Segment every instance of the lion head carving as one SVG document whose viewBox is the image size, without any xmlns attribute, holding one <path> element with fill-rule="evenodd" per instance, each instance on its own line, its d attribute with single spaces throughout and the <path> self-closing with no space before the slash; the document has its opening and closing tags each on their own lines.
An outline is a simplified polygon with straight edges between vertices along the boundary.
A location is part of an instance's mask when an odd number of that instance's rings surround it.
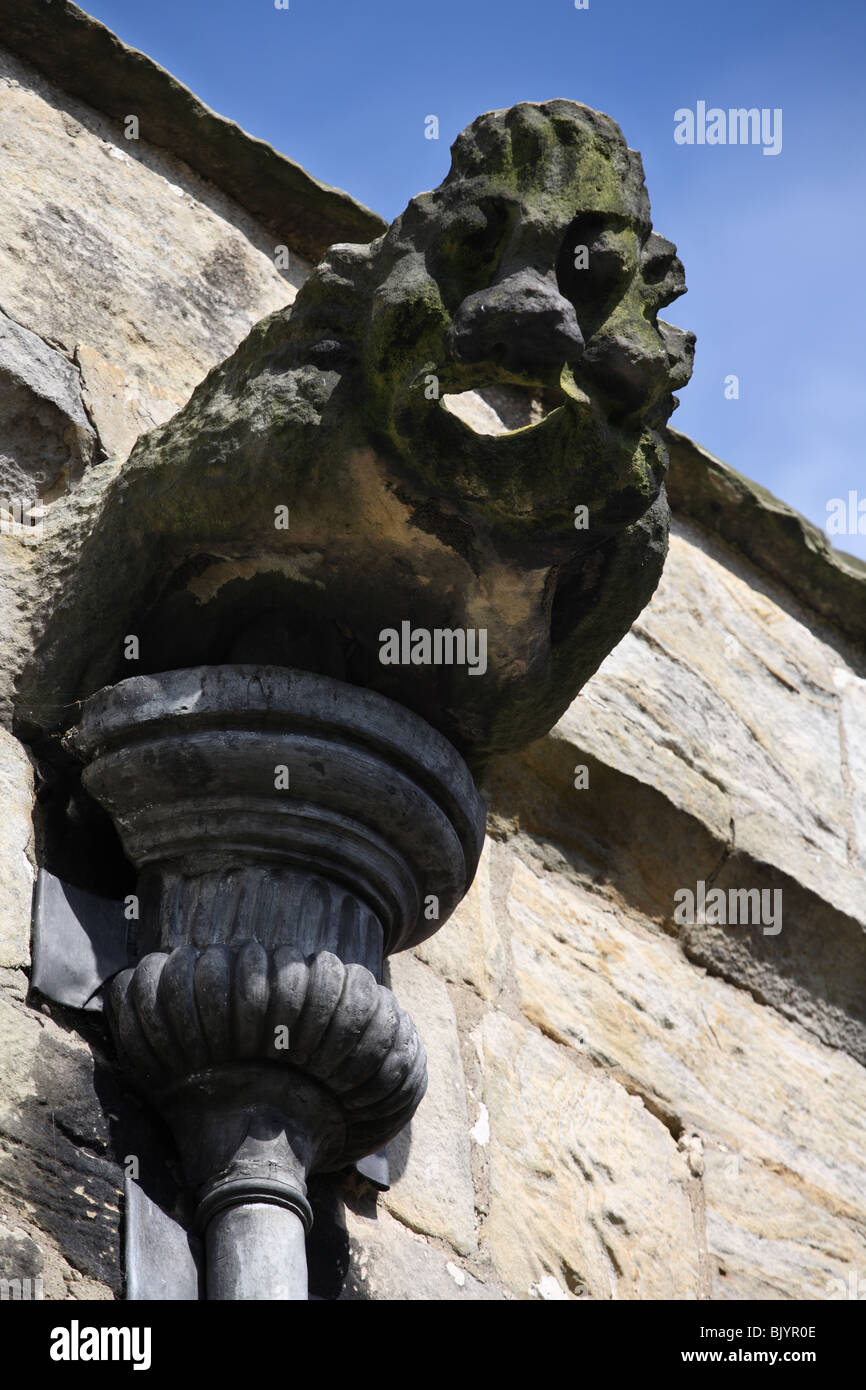
<svg viewBox="0 0 866 1390">
<path fill-rule="evenodd" d="M 383 236 L 368 246 L 334 245 L 288 308 L 261 322 L 170 422 L 142 438 L 103 498 L 99 514 L 82 543 L 66 598 L 48 624 L 18 689 L 21 728 L 47 727 L 41 712 L 130 674 L 227 661 L 302 667 L 368 686 L 409 705 L 448 735 L 474 766 L 545 732 L 632 623 L 658 582 L 666 550 L 665 451 L 661 432 L 691 371 L 694 337 L 657 319 L 658 312 L 686 289 L 674 246 L 652 231 L 641 163 L 610 118 L 563 99 L 482 115 L 455 141 L 450 172 L 438 189 L 417 196 Z M 484 635 L 484 669 L 459 660 L 385 657 L 382 633 L 406 631 L 470 632 Z M 139 662 L 131 669 L 122 645 L 131 632 L 139 636 Z"/>
</svg>

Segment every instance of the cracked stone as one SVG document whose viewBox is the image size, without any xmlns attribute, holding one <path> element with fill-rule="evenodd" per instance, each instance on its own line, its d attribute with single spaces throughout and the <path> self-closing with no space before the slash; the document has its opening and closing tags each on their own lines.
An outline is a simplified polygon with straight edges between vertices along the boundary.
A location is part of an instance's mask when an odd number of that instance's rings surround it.
<svg viewBox="0 0 866 1390">
<path fill-rule="evenodd" d="M 0 312 L 0 417 L 3 421 L 3 433 L 0 442 L 0 498 L 53 498 L 66 490 L 94 458 L 98 441 L 83 407 L 79 374 L 73 365 L 35 334 Z"/>
<path fill-rule="evenodd" d="M 31 764 L 20 744 L 4 730 L 0 729 L 0 802 L 4 810 L 0 824 L 0 861 L 4 869 L 0 877 L 0 967 L 28 966 L 30 958 L 31 905 L 34 876 L 34 854 L 32 817 L 33 801 L 33 776 Z"/>
<path fill-rule="evenodd" d="M 482 1250 L 488 1252 L 501 1279 L 521 1297 L 552 1297 L 553 1281 L 565 1297 L 669 1299 L 696 1298 L 698 1286 L 698 1260 L 684 1161 L 668 1131 L 645 1108 L 641 1101 L 608 1076 L 583 1070 L 575 1056 L 529 1027 L 498 1014 L 487 1015 L 481 1026 L 485 1072 L 485 1099 L 490 1111 L 490 1210 L 482 1233 Z"/>
<path fill-rule="evenodd" d="M 428 1055 L 428 1091 L 410 1125 L 388 1147 L 392 1186 L 382 1199 L 390 1211 L 413 1228 L 448 1241 L 461 1255 L 471 1254 L 477 1247 L 477 1242 L 466 1092 L 456 1019 L 446 987 L 432 970 L 408 954 L 398 954 L 389 961 L 391 985 L 402 1007 L 410 1012 Z"/>
</svg>

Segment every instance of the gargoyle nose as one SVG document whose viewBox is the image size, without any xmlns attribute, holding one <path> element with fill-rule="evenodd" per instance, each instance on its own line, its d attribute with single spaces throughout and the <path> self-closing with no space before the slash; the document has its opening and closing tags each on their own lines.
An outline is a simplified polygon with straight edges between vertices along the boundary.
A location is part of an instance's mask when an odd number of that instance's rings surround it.
<svg viewBox="0 0 866 1390">
<path fill-rule="evenodd" d="M 534 269 L 524 269 L 463 300 L 447 333 L 447 346 L 455 358 L 463 362 L 494 361 L 511 370 L 526 371 L 540 366 L 577 360 L 583 353 L 584 341 L 572 304 L 559 293 L 554 277 L 548 279 Z"/>
</svg>

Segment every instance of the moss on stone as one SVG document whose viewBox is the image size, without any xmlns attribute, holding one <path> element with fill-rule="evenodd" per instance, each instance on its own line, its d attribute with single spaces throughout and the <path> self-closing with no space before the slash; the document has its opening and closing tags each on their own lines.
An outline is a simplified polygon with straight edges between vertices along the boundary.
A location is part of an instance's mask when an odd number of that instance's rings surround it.
<svg viewBox="0 0 866 1390">
<path fill-rule="evenodd" d="M 643 277 L 644 255 L 654 254 L 640 164 L 611 120 L 574 103 L 559 101 L 486 113 L 455 141 L 451 171 L 439 189 L 419 196 L 373 245 L 335 245 L 299 292 L 294 305 L 258 323 L 231 358 L 213 370 L 169 423 L 141 439 L 106 495 L 64 597 L 20 684 L 20 724 L 131 673 L 122 653 L 124 634 L 141 635 L 140 671 L 244 658 L 295 664 L 378 690 L 415 709 L 449 737 L 475 766 L 545 733 L 646 603 L 660 575 L 666 551 L 665 452 L 660 431 L 673 405 L 671 385 L 689 377 L 691 338 L 657 322 L 654 306 L 683 292 L 682 269 L 670 248 L 660 274 Z M 488 645 L 484 674 L 458 662 L 433 668 L 382 664 L 379 633 L 407 622 L 427 630 L 484 631 Z M 546 394 L 557 403 L 542 422 L 498 435 L 483 435 L 443 407 L 441 396 L 489 386 Z M 621 278 L 590 304 L 562 273 L 582 226 L 621 245 Z M 589 530 L 575 527 L 575 506 L 589 508 Z M 291 511 L 290 529 L 274 528 L 280 506 Z"/>
</svg>

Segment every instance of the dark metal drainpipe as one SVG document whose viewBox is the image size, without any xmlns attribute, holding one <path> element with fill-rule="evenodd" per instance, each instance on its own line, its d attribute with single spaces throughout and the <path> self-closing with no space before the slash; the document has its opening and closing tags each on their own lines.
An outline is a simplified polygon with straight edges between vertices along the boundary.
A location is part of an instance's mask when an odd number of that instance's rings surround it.
<svg viewBox="0 0 866 1390">
<path fill-rule="evenodd" d="M 206 1250 L 206 1297 L 213 1300 L 307 1299 L 305 1235 L 312 1219 L 305 1181 L 312 1172 L 338 1170 L 381 1147 L 409 1122 L 426 1089 L 426 1055 L 411 1020 L 381 981 L 383 955 L 421 941 L 444 922 L 472 882 L 483 840 L 485 809 L 464 763 L 450 744 L 420 718 L 378 694 L 315 675 L 278 668 L 223 666 L 136 677 L 91 696 L 68 743 L 86 763 L 83 784 L 111 815 L 139 878 L 142 954 L 137 964 L 116 974 L 107 991 L 106 1010 L 122 1066 L 173 1128 Z"/>
</svg>

